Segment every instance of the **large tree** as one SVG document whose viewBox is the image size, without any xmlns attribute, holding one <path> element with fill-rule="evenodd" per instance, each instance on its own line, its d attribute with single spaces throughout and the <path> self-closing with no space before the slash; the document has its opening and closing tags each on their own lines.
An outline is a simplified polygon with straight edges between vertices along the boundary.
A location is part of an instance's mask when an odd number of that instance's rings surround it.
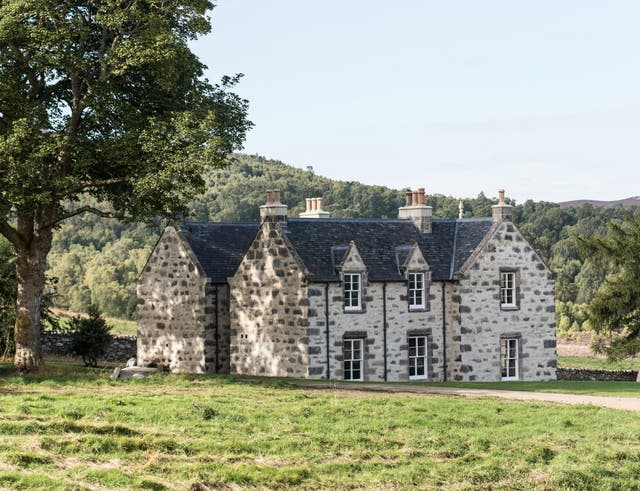
<svg viewBox="0 0 640 491">
<path fill-rule="evenodd" d="M 588 308 L 591 326 L 598 335 L 594 347 L 596 352 L 604 353 L 611 359 L 619 359 L 633 356 L 640 353 L 640 216 L 630 216 L 622 221 L 610 221 L 608 236 L 600 235 L 579 239 L 579 246 L 584 257 L 593 264 L 609 272 Z"/>
<path fill-rule="evenodd" d="M 204 189 L 202 174 L 207 168 L 225 165 L 230 152 L 240 147 L 251 124 L 247 119 L 247 102 L 228 90 L 238 79 L 226 77 L 216 86 L 202 78 L 205 67 L 189 49 L 187 42 L 211 30 L 207 12 L 214 6 L 208 0 L 0 0 L 0 233 L 10 242 L 16 258 L 17 296 L 14 336 L 16 345 L 15 368 L 22 372 L 36 369 L 41 362 L 40 331 L 40 308 L 45 278 L 46 259 L 51 247 L 53 230 L 64 220 L 85 212 L 129 221 L 180 212 L 194 193 Z M 79 206 L 78 199 L 90 194 L 93 204 Z"/>
</svg>

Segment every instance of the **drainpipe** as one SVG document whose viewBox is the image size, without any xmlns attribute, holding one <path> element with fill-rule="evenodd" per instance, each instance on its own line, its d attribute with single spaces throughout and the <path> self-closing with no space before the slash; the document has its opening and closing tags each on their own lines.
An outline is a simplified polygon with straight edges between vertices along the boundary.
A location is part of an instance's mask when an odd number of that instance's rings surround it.
<svg viewBox="0 0 640 491">
<path fill-rule="evenodd" d="M 447 356 L 446 352 L 447 346 L 446 339 L 446 316 L 445 285 L 445 281 L 442 284 L 442 316 L 443 322 L 442 320 L 443 348 L 443 381 L 446 382 L 447 380 Z"/>
<path fill-rule="evenodd" d="M 327 371 L 326 378 L 329 379 L 331 378 L 330 365 L 330 335 L 329 328 L 330 330 L 329 321 L 329 283 L 325 283 L 325 316 L 326 338 L 326 369 Z"/>
<path fill-rule="evenodd" d="M 219 303 L 220 287 L 221 286 L 217 285 L 215 290 L 216 294 L 215 299 L 215 318 L 216 322 L 215 335 L 215 373 L 219 373 L 220 369 L 219 362 L 219 346 L 220 328 L 219 307 Z"/>
<path fill-rule="evenodd" d="M 387 381 L 387 312 L 386 297 L 387 283 L 383 281 L 383 349 L 384 371 L 384 381 Z"/>
</svg>

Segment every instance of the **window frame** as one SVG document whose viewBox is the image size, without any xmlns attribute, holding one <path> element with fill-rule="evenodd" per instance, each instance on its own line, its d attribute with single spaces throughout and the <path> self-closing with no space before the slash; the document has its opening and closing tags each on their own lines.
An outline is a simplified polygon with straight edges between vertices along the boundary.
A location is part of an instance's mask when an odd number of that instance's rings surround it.
<svg viewBox="0 0 640 491">
<path fill-rule="evenodd" d="M 500 270 L 500 308 L 504 310 L 513 310 L 518 308 L 518 300 L 517 296 L 518 292 L 517 283 L 518 279 L 516 270 Z"/>
<path fill-rule="evenodd" d="M 408 302 L 409 310 L 412 311 L 425 310 L 427 306 L 426 299 L 426 280 L 427 280 L 425 272 L 414 271 L 407 273 L 407 282 L 408 280 L 407 289 Z M 417 279 L 421 277 L 421 288 L 416 288 Z M 417 293 L 420 293 L 421 297 L 421 303 L 416 303 Z"/>
<path fill-rule="evenodd" d="M 364 339 L 360 338 L 348 338 L 343 340 L 343 380 L 348 381 L 364 381 L 364 345 L 365 347 Z M 355 359 L 354 352 L 359 351 L 360 357 Z M 359 372 L 359 378 L 353 378 L 354 372 Z M 347 358 L 347 346 L 352 357 Z M 359 368 L 354 368 L 353 363 L 359 363 Z M 353 347 L 357 344 L 358 346 L 357 350 Z"/>
<path fill-rule="evenodd" d="M 424 335 L 410 335 L 408 339 L 407 349 L 409 366 L 409 380 L 429 380 L 428 371 L 428 337 Z M 423 375 L 418 375 L 417 371 L 419 360 L 422 360 Z M 415 347 L 416 351 L 415 355 L 411 355 L 412 343 L 412 339 L 417 342 Z M 422 347 L 424 353 L 420 354 L 419 343 L 421 339 L 424 343 Z M 410 374 L 414 368 L 414 375 Z"/>
<path fill-rule="evenodd" d="M 520 339 L 515 337 L 500 338 L 500 359 L 501 381 L 510 381 L 519 380 L 520 372 L 519 362 L 520 358 L 519 347 L 520 349 Z M 513 349 L 509 346 L 512 342 L 514 344 Z M 513 374 L 510 376 L 510 369 L 513 369 Z M 506 370 L 506 376 L 505 373 L 505 368 Z M 508 362 L 513 362 L 512 364 Z"/>
<path fill-rule="evenodd" d="M 343 280 L 343 306 L 345 312 L 362 312 L 362 273 L 344 273 Z M 357 292 L 356 293 L 357 306 L 352 304 L 354 298 L 347 293 Z M 353 278 L 357 278 L 357 283 L 358 281 L 357 289 L 353 289 Z M 351 287 L 348 290 L 347 286 Z"/>
</svg>

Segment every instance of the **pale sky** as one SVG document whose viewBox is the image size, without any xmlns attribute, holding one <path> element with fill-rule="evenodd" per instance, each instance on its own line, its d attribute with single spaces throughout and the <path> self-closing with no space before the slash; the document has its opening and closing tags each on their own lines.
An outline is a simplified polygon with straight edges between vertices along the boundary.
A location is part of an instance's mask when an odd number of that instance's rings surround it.
<svg viewBox="0 0 640 491">
<path fill-rule="evenodd" d="M 244 151 L 283 161 L 297 167 L 312 166 L 318 175 L 400 188 L 427 187 L 427 192 L 470 198 L 482 191 L 493 197 L 501 186 L 520 203 L 527 199 L 557 201 L 585 198 L 610 200 L 640 195 L 640 1 L 596 0 L 438 0 L 220 0 L 212 13 L 213 33 L 193 44 L 193 48 L 208 67 L 211 81 L 240 72 L 246 75 L 235 91 L 250 101 L 250 119 L 256 124 L 248 136 Z"/>
</svg>

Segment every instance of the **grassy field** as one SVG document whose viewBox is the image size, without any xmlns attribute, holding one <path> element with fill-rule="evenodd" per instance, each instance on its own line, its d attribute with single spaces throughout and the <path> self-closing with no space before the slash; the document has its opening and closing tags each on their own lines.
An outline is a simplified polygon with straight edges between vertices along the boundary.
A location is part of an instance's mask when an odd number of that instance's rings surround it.
<svg viewBox="0 0 640 491">
<path fill-rule="evenodd" d="M 129 320 L 106 317 L 107 324 L 112 326 L 111 334 L 115 335 L 119 335 L 133 336 L 137 334 L 137 322 L 133 320 Z M 58 316 L 61 327 L 66 327 L 71 317 L 78 315 L 84 315 L 58 309 L 53 309 L 55 314 Z"/>
<path fill-rule="evenodd" d="M 605 358 L 599 358 L 587 356 L 558 356 L 558 366 L 569 368 L 585 368 L 594 369 L 617 370 L 640 370 L 640 358 L 610 362 Z"/>
<path fill-rule="evenodd" d="M 143 380 L 108 381 L 109 368 L 93 370 L 50 362 L 43 374 L 21 378 L 13 376 L 7 363 L 0 365 L 0 489 L 236 489 L 240 488 L 379 489 L 434 488 L 459 489 L 637 489 L 640 472 L 640 419 L 637 414 L 584 406 L 567 406 L 435 396 L 422 397 L 378 394 L 352 396 L 294 389 L 277 380 L 263 380 L 260 384 L 239 378 L 160 375 Z"/>
</svg>

